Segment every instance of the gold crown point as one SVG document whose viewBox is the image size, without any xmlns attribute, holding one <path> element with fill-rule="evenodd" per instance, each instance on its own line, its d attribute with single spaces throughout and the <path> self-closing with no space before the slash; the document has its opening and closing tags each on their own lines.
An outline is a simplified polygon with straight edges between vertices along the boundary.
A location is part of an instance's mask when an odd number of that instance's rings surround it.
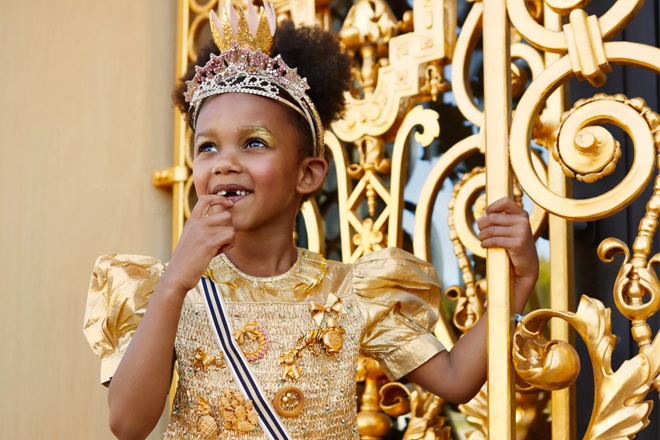
<svg viewBox="0 0 660 440">
<path fill-rule="evenodd" d="M 230 5 L 223 10 L 222 21 L 215 12 L 211 9 L 209 20 L 214 41 L 221 51 L 225 51 L 231 49 L 232 42 L 236 42 L 239 46 L 253 50 L 261 49 L 263 53 L 269 55 L 273 37 L 277 24 L 275 12 L 272 4 L 265 2 L 262 10 L 259 15 L 254 5 L 248 0 L 247 13 L 240 9 L 236 10 L 234 6 Z"/>
</svg>

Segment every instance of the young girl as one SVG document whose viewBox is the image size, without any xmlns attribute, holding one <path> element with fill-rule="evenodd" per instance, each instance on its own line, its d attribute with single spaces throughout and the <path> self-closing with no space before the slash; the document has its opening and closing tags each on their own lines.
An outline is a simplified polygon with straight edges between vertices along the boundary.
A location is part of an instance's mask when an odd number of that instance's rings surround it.
<svg viewBox="0 0 660 440">
<path fill-rule="evenodd" d="M 442 289 L 431 265 L 393 247 L 368 254 L 352 265 L 325 260 L 322 256 L 292 245 L 294 221 L 303 200 L 321 188 L 329 166 L 324 156 L 323 129 L 340 116 L 344 106 L 343 96 L 350 86 L 351 59 L 342 53 L 336 37 L 315 27 L 296 27 L 288 21 L 279 27 L 270 48 L 275 26 L 274 8 L 266 4 L 260 19 L 249 3 L 247 18 L 231 11 L 222 23 L 214 16 L 210 22 L 220 57 L 203 52 L 175 92 L 175 101 L 187 116 L 194 133 L 194 185 L 199 197 L 168 266 L 152 258 L 129 255 L 106 255 L 98 259 L 90 288 L 84 331 L 94 351 L 102 358 L 101 381 L 109 386 L 110 428 L 119 439 L 144 439 L 155 427 L 166 401 L 175 358 L 179 380 L 165 439 L 358 439 L 355 368 L 360 354 L 377 359 L 391 381 L 405 376 L 435 394 L 453 402 L 468 402 L 486 380 L 486 325 L 482 319 L 448 353 L 433 335 Z M 515 270 L 516 311 L 520 314 L 537 278 L 538 262 L 526 213 L 508 198 L 493 203 L 478 222 L 482 246 L 507 248 Z"/>
</svg>

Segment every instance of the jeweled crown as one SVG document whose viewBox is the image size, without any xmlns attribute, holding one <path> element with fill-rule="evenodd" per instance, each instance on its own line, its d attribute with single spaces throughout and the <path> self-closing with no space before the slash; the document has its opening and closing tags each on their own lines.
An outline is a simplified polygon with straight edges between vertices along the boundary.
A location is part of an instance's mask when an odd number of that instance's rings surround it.
<svg viewBox="0 0 660 440">
<path fill-rule="evenodd" d="M 205 98 L 224 93 L 245 93 L 268 97 L 283 103 L 299 113 L 309 122 L 315 144 L 314 149 L 314 156 L 323 156 L 324 152 L 323 126 L 315 106 L 306 92 L 309 88 L 307 81 L 298 74 L 296 69 L 289 68 L 279 55 L 274 58 L 270 57 L 273 39 L 276 27 L 276 18 L 273 6 L 264 1 L 264 7 L 259 17 L 250 0 L 248 0 L 247 15 L 241 10 L 236 11 L 231 5 L 228 12 L 224 11 L 222 24 L 213 10 L 210 14 L 210 25 L 214 41 L 222 53 L 218 56 L 212 54 L 205 67 L 195 66 L 196 73 L 193 79 L 187 82 L 187 91 L 184 95 L 186 101 L 190 103 L 191 125 L 195 127 L 200 106 Z"/>
</svg>

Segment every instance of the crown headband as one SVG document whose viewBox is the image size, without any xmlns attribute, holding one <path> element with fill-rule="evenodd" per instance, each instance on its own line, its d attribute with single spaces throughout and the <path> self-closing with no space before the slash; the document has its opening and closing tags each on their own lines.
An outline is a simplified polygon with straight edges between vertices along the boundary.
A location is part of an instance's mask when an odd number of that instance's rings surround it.
<svg viewBox="0 0 660 440">
<path fill-rule="evenodd" d="M 196 73 L 193 79 L 187 82 L 187 91 L 184 95 L 186 102 L 190 103 L 191 124 L 194 129 L 201 104 L 205 98 L 225 93 L 245 93 L 268 97 L 284 104 L 295 110 L 308 121 L 314 140 L 314 155 L 323 157 L 324 153 L 324 136 L 322 123 L 315 107 L 306 92 L 309 88 L 307 81 L 298 74 L 296 69 L 289 68 L 279 55 L 274 58 L 270 56 L 276 25 L 275 11 L 272 5 L 264 1 L 264 8 L 259 18 L 252 3 L 248 0 L 247 19 L 242 10 L 236 11 L 233 6 L 229 6 L 229 15 L 225 9 L 222 24 L 213 10 L 210 14 L 210 24 L 214 41 L 221 52 L 218 57 L 213 53 L 204 67 L 195 66 Z"/>
</svg>

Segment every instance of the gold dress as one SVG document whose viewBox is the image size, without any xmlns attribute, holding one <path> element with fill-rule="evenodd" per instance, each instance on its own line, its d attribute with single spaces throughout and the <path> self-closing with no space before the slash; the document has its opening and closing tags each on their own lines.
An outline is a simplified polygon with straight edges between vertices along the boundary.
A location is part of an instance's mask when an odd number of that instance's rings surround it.
<svg viewBox="0 0 660 440">
<path fill-rule="evenodd" d="M 445 348 L 432 333 L 438 318 L 441 294 L 440 283 L 431 265 L 399 249 L 389 248 L 366 255 L 353 264 L 326 261 L 321 255 L 299 248 L 297 261 L 287 273 L 269 278 L 258 278 L 241 273 L 224 254 L 214 258 L 207 272 L 217 284 L 224 298 L 233 331 L 256 322 L 268 341 L 264 356 L 249 363 L 269 400 L 284 386 L 293 385 L 303 392 L 304 400 L 301 413 L 294 417 L 281 417 L 293 438 L 338 440 L 357 439 L 356 372 L 359 354 L 377 359 L 389 379 L 398 380 Z M 229 369 L 224 364 L 217 339 L 210 324 L 202 292 L 197 287 L 188 293 L 184 302 L 175 343 L 175 352 L 179 379 L 169 424 L 165 439 L 266 439 L 260 427 L 249 432 L 232 430 L 226 420 L 226 392 L 236 388 Z M 92 279 L 85 317 L 84 332 L 94 352 L 102 358 L 101 382 L 107 385 L 117 367 L 146 308 L 151 294 L 165 266 L 153 258 L 131 255 L 109 255 L 98 258 Z M 302 334 L 325 327 L 313 319 L 309 303 L 326 304 L 331 293 L 340 299 L 340 311 L 333 314 L 343 331 L 343 345 L 337 353 L 329 353 L 312 346 L 302 351 L 292 367 L 300 374 L 298 379 L 285 375 L 286 364 L 281 357 L 293 349 Z"/>
</svg>

